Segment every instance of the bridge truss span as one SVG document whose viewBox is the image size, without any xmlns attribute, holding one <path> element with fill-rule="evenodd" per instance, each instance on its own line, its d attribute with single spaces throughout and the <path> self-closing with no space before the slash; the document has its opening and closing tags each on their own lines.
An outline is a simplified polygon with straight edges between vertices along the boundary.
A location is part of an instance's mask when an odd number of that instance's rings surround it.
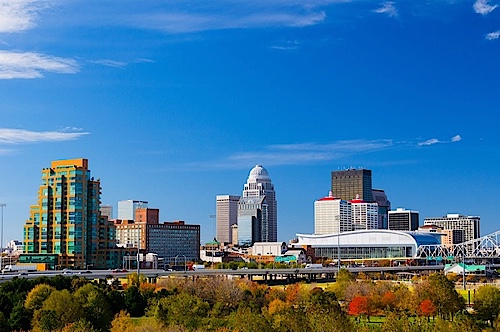
<svg viewBox="0 0 500 332">
<path fill-rule="evenodd" d="M 451 260 L 482 259 L 493 259 L 500 258 L 500 230 L 476 239 L 453 245 L 422 245 L 417 248 L 415 258 L 433 260 Z"/>
</svg>

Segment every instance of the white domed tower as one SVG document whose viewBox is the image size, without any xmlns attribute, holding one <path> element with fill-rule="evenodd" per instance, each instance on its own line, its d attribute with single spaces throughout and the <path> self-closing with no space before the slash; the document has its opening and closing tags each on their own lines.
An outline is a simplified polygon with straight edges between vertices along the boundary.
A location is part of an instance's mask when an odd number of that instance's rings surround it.
<svg viewBox="0 0 500 332">
<path fill-rule="evenodd" d="M 255 225 L 261 229 L 257 232 L 253 231 L 254 237 L 253 242 L 277 242 L 277 207 L 276 196 L 273 185 L 266 169 L 260 165 L 256 165 L 250 172 L 240 200 L 240 209 L 243 210 L 249 205 L 248 202 L 259 201 L 262 206 L 258 207 L 261 214 L 260 222 Z"/>
</svg>

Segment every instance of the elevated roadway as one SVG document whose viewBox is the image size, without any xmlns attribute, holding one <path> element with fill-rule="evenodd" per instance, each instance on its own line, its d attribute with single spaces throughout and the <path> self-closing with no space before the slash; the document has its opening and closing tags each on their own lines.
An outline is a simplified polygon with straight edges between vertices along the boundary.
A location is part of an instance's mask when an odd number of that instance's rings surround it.
<svg viewBox="0 0 500 332">
<path fill-rule="evenodd" d="M 282 279 L 291 280 L 301 278 L 305 278 L 308 280 L 316 280 L 322 278 L 334 278 L 338 271 L 338 267 L 324 267 L 322 268 L 262 269 L 240 269 L 236 270 L 226 269 L 204 269 L 192 271 L 171 271 L 143 269 L 139 272 L 150 280 L 152 280 L 163 277 L 194 277 L 217 276 L 227 276 L 244 277 L 251 279 L 258 277 L 264 280 L 271 280 Z M 34 279 L 40 277 L 53 277 L 57 275 L 61 275 L 67 277 L 77 276 L 92 279 L 126 278 L 128 274 L 135 272 L 134 270 L 128 271 L 93 270 L 85 271 L 76 271 L 43 271 L 27 273 L 6 273 L 0 275 L 0 282 L 11 280 L 16 277 L 21 278 Z M 433 265 L 429 266 L 408 266 L 386 267 L 350 267 L 346 269 L 353 273 L 366 272 L 370 273 L 375 272 L 387 272 L 391 273 L 406 272 L 420 273 L 426 271 L 438 271 L 443 270 L 444 265 Z"/>
</svg>

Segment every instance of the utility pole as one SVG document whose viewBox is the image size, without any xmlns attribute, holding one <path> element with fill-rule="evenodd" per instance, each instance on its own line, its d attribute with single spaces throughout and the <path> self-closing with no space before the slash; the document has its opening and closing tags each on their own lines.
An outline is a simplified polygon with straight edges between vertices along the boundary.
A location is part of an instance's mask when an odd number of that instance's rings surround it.
<svg viewBox="0 0 500 332">
<path fill-rule="evenodd" d="M 215 219 L 214 224 L 214 230 L 212 243 L 211 254 L 211 260 L 212 262 L 211 267 L 213 270 L 214 266 L 214 248 L 216 237 L 216 215 L 214 214 L 210 214 L 209 217 L 211 219 Z"/>
</svg>

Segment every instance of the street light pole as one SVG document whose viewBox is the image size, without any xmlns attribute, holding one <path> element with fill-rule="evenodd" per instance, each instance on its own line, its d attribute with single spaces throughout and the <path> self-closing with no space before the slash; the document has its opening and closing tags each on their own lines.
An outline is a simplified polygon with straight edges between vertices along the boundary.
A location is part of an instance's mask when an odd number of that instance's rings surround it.
<svg viewBox="0 0 500 332">
<path fill-rule="evenodd" d="M 3 239 L 4 235 L 3 230 L 3 215 L 4 207 L 7 205 L 4 203 L 0 203 L 1 213 L 1 225 L 0 246 L 0 251 L 1 249 L 0 256 L 0 270 L 2 269 L 3 247 Z"/>
<path fill-rule="evenodd" d="M 141 234 L 141 225 L 139 225 L 138 232 L 138 240 L 137 257 L 137 273 L 139 282 L 140 284 L 140 252 Z"/>
</svg>

